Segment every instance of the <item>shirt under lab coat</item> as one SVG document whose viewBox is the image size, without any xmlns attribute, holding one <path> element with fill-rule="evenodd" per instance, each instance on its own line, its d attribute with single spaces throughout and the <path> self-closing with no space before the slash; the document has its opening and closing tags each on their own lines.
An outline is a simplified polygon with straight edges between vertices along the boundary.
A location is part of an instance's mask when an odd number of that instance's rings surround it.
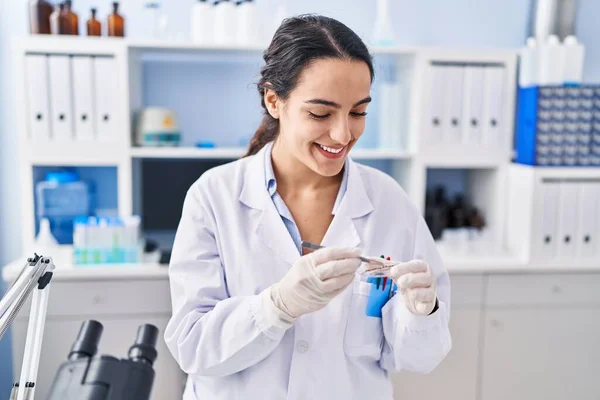
<svg viewBox="0 0 600 400">
<path fill-rule="evenodd" d="M 402 370 L 426 373 L 434 369 L 451 349 L 451 339 L 448 327 L 450 304 L 450 281 L 425 222 L 400 186 L 389 176 L 378 170 L 348 160 L 345 165 L 348 170 L 346 191 L 322 242 L 324 246 L 361 247 L 365 255 L 385 255 L 397 260 L 426 259 L 437 278 L 439 309 L 430 316 L 414 316 L 405 308 L 401 294 L 394 295 L 382 309 L 382 318 L 368 317 L 365 311 L 371 285 L 357 276 L 352 284 L 320 311 L 302 316 L 292 327 L 286 330 L 270 322 L 262 305 L 260 293 L 281 279 L 301 255 L 265 186 L 265 159 L 269 154 L 267 146 L 257 154 L 213 169 L 202 175 L 188 191 L 173 248 L 169 270 L 173 315 L 165 331 L 166 344 L 184 372 L 189 375 L 184 399 L 294 399 L 393 399 L 389 373 Z"/>
</svg>

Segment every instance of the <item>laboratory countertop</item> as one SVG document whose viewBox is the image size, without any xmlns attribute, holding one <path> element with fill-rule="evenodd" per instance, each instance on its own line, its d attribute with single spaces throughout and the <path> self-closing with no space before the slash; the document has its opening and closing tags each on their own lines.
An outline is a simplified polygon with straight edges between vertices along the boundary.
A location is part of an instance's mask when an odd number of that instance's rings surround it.
<svg viewBox="0 0 600 400">
<path fill-rule="evenodd" d="M 459 257 L 459 256 L 442 255 L 444 260 L 445 266 L 451 275 L 488 274 L 520 274 L 543 273 L 579 273 L 600 272 L 600 260 L 595 262 L 570 264 L 529 264 L 521 261 L 516 257 L 508 255 Z M 141 263 L 139 264 L 123 264 L 75 267 L 56 267 L 54 273 L 54 280 L 59 281 L 94 280 L 151 279 L 168 279 L 168 266 L 155 263 Z M 5 266 L 2 271 L 4 281 L 11 282 L 15 279 L 25 262 L 26 256 L 21 260 L 17 260 Z"/>
</svg>

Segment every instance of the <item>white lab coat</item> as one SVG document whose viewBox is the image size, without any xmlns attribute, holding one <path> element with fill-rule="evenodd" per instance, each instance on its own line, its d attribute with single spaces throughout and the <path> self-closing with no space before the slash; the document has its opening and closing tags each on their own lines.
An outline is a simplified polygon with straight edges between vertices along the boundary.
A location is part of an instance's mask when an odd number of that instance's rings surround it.
<svg viewBox="0 0 600 400">
<path fill-rule="evenodd" d="M 202 175 L 188 191 L 174 244 L 169 271 L 172 299 L 173 315 L 165 331 L 166 344 L 184 372 L 189 375 L 184 399 L 259 399 L 263 400 L 352 399 L 393 399 L 388 372 L 402 370 L 428 373 L 439 364 L 452 347 L 448 326 L 450 303 L 450 281 L 425 222 L 400 186 L 389 176 L 378 170 L 349 161 L 349 170 L 347 191 L 322 242 L 324 246 L 362 247 L 365 255 L 385 255 L 404 262 L 419 257 L 428 262 L 437 277 L 439 309 L 431 316 L 414 316 L 407 310 L 399 292 L 382 309 L 382 318 L 369 317 L 365 313 L 369 284 L 358 278 L 323 310 L 302 316 L 288 331 L 270 324 L 262 308 L 259 293 L 282 278 L 300 255 L 266 189 L 263 150 L 256 155 L 215 168 Z"/>
</svg>

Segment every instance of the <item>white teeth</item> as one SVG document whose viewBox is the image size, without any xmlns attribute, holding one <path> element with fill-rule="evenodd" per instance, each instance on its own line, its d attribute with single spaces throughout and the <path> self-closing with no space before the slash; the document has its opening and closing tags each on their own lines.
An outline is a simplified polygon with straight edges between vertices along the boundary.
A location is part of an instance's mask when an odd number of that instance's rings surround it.
<svg viewBox="0 0 600 400">
<path fill-rule="evenodd" d="M 336 149 L 329 147 L 328 147 L 318 144 L 322 149 L 330 153 L 337 154 L 341 152 L 345 147 L 339 148 L 340 149 Z"/>
</svg>

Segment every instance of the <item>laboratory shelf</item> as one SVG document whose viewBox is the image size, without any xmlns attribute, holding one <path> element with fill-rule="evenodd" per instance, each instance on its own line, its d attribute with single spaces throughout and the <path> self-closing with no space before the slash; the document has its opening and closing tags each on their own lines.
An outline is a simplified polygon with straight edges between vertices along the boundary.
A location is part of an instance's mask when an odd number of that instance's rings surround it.
<svg viewBox="0 0 600 400">
<path fill-rule="evenodd" d="M 115 165 L 122 161 L 124 157 L 127 157 L 127 148 L 122 147 L 110 142 L 87 142 L 61 141 L 27 141 L 22 149 L 23 158 L 33 165 L 58 166 L 68 165 L 75 166 L 108 166 Z"/>
<path fill-rule="evenodd" d="M 246 148 L 236 147 L 210 148 L 180 147 L 135 147 L 131 149 L 131 156 L 134 158 L 159 159 L 236 159 L 242 157 Z"/>
<path fill-rule="evenodd" d="M 269 43 L 257 43 L 240 46 L 241 45 L 229 45 L 207 44 L 196 43 L 191 41 L 146 40 L 135 40 L 127 42 L 127 47 L 133 50 L 146 51 L 178 52 L 187 51 L 194 52 L 217 51 L 228 52 L 253 53 L 251 52 L 261 53 L 268 47 Z M 418 50 L 416 47 L 402 46 L 371 46 L 370 50 L 373 54 L 390 55 L 409 55 L 416 54 Z"/>
<path fill-rule="evenodd" d="M 493 168 L 505 166 L 510 155 L 506 149 L 485 147 L 475 144 L 448 144 L 423 149 L 421 153 L 423 162 L 426 167 L 447 168 Z"/>
<path fill-rule="evenodd" d="M 120 49 L 127 49 L 142 53 L 147 52 L 178 53 L 186 52 L 194 53 L 217 52 L 235 54 L 254 54 L 261 55 L 270 43 L 257 43 L 244 45 L 210 44 L 197 43 L 189 40 L 145 40 L 114 37 L 87 37 L 83 36 L 73 37 L 61 37 L 54 35 L 37 35 L 33 34 L 16 39 L 20 45 L 30 53 L 45 53 L 62 52 L 70 54 L 113 54 Z M 370 51 L 377 55 L 416 55 L 420 48 L 407 46 L 371 46 Z"/>
<path fill-rule="evenodd" d="M 208 148 L 182 147 L 135 147 L 131 149 L 131 155 L 133 158 L 160 159 L 237 159 L 244 155 L 246 148 L 238 147 Z M 353 159 L 358 160 L 402 160 L 411 158 L 412 154 L 408 151 L 388 149 L 353 149 L 350 154 Z"/>
</svg>

